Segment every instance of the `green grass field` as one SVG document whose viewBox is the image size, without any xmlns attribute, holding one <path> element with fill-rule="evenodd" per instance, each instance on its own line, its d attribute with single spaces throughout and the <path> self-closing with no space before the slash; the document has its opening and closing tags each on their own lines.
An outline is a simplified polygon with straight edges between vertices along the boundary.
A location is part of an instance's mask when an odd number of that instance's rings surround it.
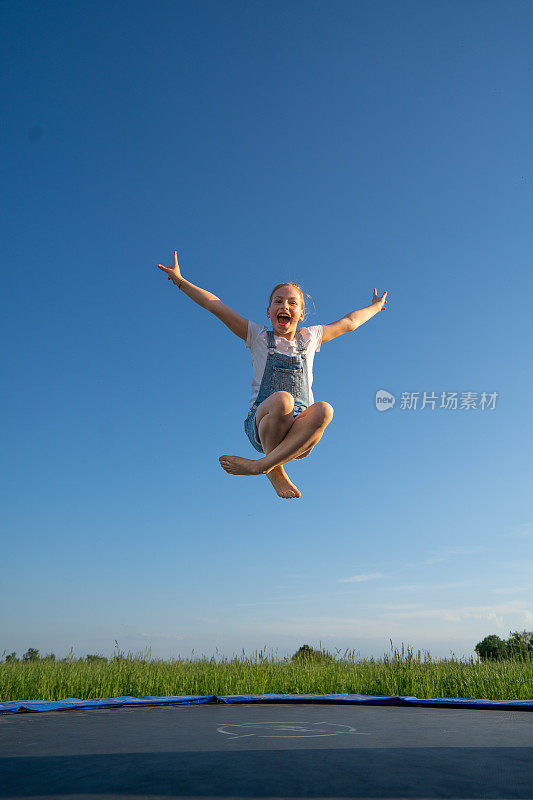
<svg viewBox="0 0 533 800">
<path fill-rule="evenodd" d="M 218 695 L 275 693 L 280 694 L 309 694 L 358 693 L 368 695 L 408 695 L 420 698 L 469 698 L 499 700 L 516 700 L 533 699 L 533 662 L 531 655 L 510 660 L 480 662 L 477 658 L 433 660 L 429 653 L 417 654 L 402 645 L 402 651 L 395 650 L 381 659 L 358 659 L 353 651 L 347 651 L 341 656 L 297 660 L 279 659 L 260 650 L 251 657 L 213 658 L 158 660 L 149 656 L 118 653 L 109 661 L 95 662 L 69 657 L 61 661 L 41 660 L 0 664 L 0 701 L 37 699 L 60 700 L 69 697 L 83 699 L 121 696 Z"/>
</svg>

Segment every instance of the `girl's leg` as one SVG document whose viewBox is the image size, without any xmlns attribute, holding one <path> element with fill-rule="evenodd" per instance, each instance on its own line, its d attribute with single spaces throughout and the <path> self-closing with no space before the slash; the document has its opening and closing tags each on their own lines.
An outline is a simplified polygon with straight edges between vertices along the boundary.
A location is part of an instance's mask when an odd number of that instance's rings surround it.
<svg viewBox="0 0 533 800">
<path fill-rule="evenodd" d="M 289 461 L 313 448 L 320 440 L 327 426 L 333 418 L 333 408 L 328 402 L 319 401 L 305 409 L 294 421 L 289 431 L 281 443 L 266 455 L 263 459 L 259 459 L 261 471 L 269 472 L 273 468 Z"/>
<path fill-rule="evenodd" d="M 287 391 L 277 391 L 264 400 L 258 407 L 255 417 L 255 421 L 261 442 L 266 454 L 281 442 L 294 422 L 293 412 L 294 408 L 294 397 Z"/>
<path fill-rule="evenodd" d="M 323 435 L 325 429 L 332 419 L 333 415 L 333 407 L 327 402 L 319 401 L 310 406 L 299 415 L 293 423 L 283 440 L 271 451 L 262 458 L 257 460 L 250 460 L 235 456 L 221 456 L 219 460 L 223 468 L 228 472 L 234 474 L 254 475 L 269 473 L 273 468 L 284 464 L 314 447 Z"/>
<path fill-rule="evenodd" d="M 278 391 L 268 397 L 258 408 L 255 418 L 260 440 L 266 455 L 270 453 L 285 437 L 294 422 L 293 412 L 294 408 L 294 398 L 290 393 L 283 391 Z M 297 487 L 290 480 L 281 464 L 270 470 L 267 475 L 278 495 L 284 499 L 300 498 L 301 494 Z"/>
</svg>

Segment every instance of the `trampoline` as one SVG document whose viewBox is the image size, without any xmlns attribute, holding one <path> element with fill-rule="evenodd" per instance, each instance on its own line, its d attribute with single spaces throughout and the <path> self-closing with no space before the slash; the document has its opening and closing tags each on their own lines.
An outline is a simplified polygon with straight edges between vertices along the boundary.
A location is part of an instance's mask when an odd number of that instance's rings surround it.
<svg viewBox="0 0 533 800">
<path fill-rule="evenodd" d="M 425 700 L 406 697 L 370 697 L 355 695 L 302 696 L 266 695 L 229 697 L 112 698 L 108 700 L 0 703 L 0 798 L 84 798 L 316 798 L 533 798 L 533 716 L 533 701 Z"/>
</svg>

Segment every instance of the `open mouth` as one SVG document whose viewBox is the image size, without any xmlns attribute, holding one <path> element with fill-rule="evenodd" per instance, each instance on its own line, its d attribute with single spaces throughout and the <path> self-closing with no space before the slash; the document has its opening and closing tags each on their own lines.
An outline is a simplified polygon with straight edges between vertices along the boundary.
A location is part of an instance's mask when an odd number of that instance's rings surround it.
<svg viewBox="0 0 533 800">
<path fill-rule="evenodd" d="M 287 314 L 283 314 L 283 313 L 278 315 L 277 320 L 278 318 L 278 323 L 282 326 L 287 326 L 290 322 L 290 316 Z"/>
</svg>

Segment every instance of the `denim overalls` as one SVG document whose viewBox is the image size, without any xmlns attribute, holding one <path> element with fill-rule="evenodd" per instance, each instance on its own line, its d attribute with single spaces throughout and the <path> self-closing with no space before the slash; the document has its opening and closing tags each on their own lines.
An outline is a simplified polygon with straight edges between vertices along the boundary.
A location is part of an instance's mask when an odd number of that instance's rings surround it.
<svg viewBox="0 0 533 800">
<path fill-rule="evenodd" d="M 272 394 L 281 390 L 289 392 L 294 398 L 294 418 L 309 406 L 309 397 L 308 374 L 306 363 L 306 349 L 301 331 L 297 331 L 296 336 L 298 355 L 290 356 L 275 351 L 275 341 L 273 331 L 267 329 L 268 355 L 258 394 L 244 423 L 245 432 L 254 448 L 259 452 L 264 454 L 264 450 L 256 433 L 255 414 L 259 405 Z"/>
</svg>

